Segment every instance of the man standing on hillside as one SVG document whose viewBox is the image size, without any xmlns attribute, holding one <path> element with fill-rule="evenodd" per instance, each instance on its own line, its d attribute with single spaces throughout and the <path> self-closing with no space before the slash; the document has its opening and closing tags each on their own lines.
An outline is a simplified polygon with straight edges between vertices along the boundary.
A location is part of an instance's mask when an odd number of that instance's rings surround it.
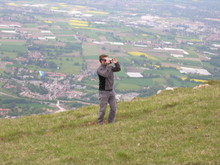
<svg viewBox="0 0 220 165">
<path fill-rule="evenodd" d="M 97 72 L 99 79 L 99 96 L 100 106 L 98 116 L 98 124 L 103 124 L 104 117 L 107 105 L 109 102 L 110 108 L 110 110 L 108 118 L 108 123 L 110 123 L 114 122 L 114 120 L 116 112 L 116 103 L 115 92 L 113 88 L 114 82 L 114 76 L 113 72 L 118 72 L 121 70 L 120 65 L 118 62 L 117 58 L 115 58 L 111 59 L 107 57 L 109 56 L 104 54 L 99 56 L 99 60 L 101 64 L 97 70 Z M 114 63 L 115 66 L 112 66 L 111 63 Z"/>
</svg>

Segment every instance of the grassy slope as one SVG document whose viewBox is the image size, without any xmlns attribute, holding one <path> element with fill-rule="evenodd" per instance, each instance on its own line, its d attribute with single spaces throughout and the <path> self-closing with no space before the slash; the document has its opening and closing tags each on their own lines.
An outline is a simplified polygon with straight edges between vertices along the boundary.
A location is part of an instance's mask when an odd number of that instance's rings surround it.
<svg viewBox="0 0 220 165">
<path fill-rule="evenodd" d="M 11 164 L 21 165 L 28 164 L 40 165 L 45 164 L 81 164 L 151 164 L 194 164 L 198 165 L 205 164 L 220 164 L 220 93 L 220 83 L 206 88 L 197 89 L 187 88 L 179 88 L 172 91 L 165 91 L 158 95 L 142 99 L 136 99 L 130 102 L 123 102 L 118 104 L 117 122 L 100 126 L 96 124 L 97 111 L 98 107 L 85 107 L 75 111 L 70 111 L 57 114 L 30 116 L 18 119 L 4 119 L 0 120 L 0 165 Z"/>
</svg>

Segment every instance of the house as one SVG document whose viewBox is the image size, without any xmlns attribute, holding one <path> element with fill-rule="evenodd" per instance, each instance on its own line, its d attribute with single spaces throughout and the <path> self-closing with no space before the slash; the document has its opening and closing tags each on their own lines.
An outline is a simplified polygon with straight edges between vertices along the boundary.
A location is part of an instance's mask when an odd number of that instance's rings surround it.
<svg viewBox="0 0 220 165">
<path fill-rule="evenodd" d="M 8 114 L 10 110 L 11 109 L 4 109 L 0 108 L 0 115 L 4 116 L 8 115 Z"/>
<path fill-rule="evenodd" d="M 67 91 L 66 93 L 68 98 L 71 98 L 69 99 L 74 98 L 79 98 L 84 95 L 84 93 L 79 91 Z"/>
</svg>

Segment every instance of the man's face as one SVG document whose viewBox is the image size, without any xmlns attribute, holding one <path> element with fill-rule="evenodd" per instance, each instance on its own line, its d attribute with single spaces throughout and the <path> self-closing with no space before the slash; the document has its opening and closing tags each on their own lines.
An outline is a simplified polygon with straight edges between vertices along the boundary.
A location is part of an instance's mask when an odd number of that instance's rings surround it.
<svg viewBox="0 0 220 165">
<path fill-rule="evenodd" d="M 103 58 L 102 63 L 103 64 L 107 65 L 111 63 L 111 61 L 108 57 L 104 57 L 106 58 Z"/>
</svg>

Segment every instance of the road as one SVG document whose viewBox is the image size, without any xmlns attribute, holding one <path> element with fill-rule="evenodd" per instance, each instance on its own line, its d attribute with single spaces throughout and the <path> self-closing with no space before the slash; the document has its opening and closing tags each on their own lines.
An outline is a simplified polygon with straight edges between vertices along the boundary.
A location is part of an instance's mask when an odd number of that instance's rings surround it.
<svg viewBox="0 0 220 165">
<path fill-rule="evenodd" d="M 19 98 L 16 96 L 15 96 L 2 92 L 0 92 L 0 95 L 4 95 L 15 98 Z"/>
<path fill-rule="evenodd" d="M 60 102 L 61 101 L 57 100 L 57 104 L 55 105 L 60 109 L 54 113 L 56 113 L 63 112 L 67 110 L 65 109 L 64 108 L 60 106 Z"/>
</svg>

